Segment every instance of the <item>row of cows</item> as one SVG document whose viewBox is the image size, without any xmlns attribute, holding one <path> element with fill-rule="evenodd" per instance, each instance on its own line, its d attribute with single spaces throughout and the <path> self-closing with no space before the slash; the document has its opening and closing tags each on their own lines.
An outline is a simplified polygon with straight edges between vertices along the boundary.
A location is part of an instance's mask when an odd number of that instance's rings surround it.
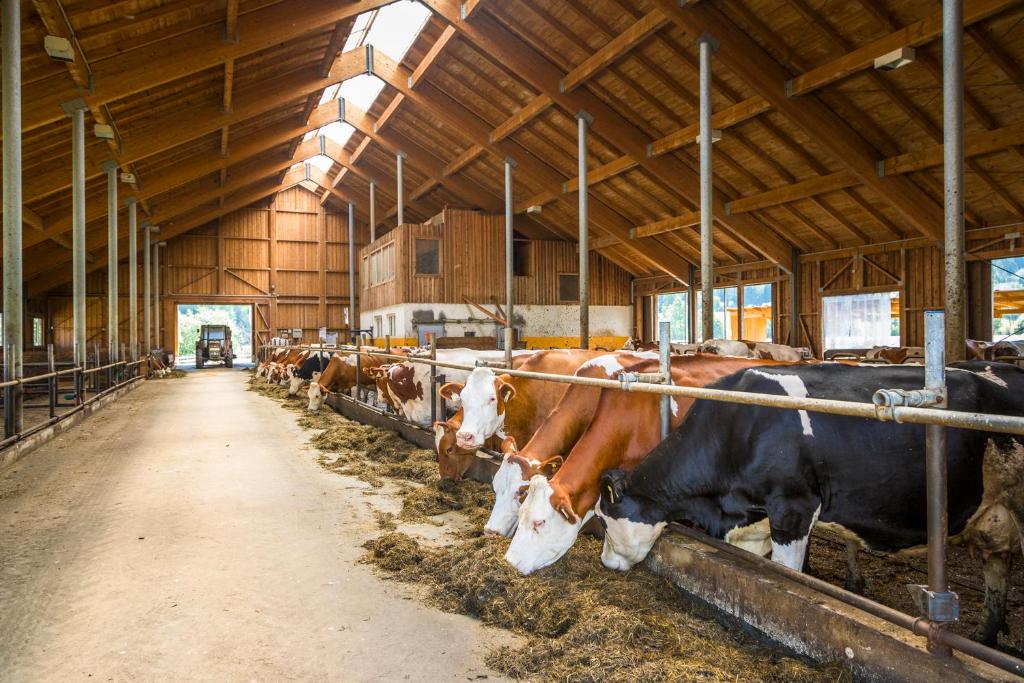
<svg viewBox="0 0 1024 683">
<path fill-rule="evenodd" d="M 485 531 L 512 537 L 505 559 L 525 575 L 558 561 L 592 519 L 606 528 L 602 560 L 609 569 L 626 570 L 642 560 L 670 521 L 689 523 L 720 539 L 799 571 L 806 569 L 810 532 L 816 525 L 827 527 L 855 546 L 891 553 L 918 552 L 926 543 L 925 428 L 817 413 L 672 397 L 670 437 L 660 440 L 660 396 L 519 377 L 485 366 L 470 371 L 439 368 L 446 381 L 439 391 L 453 413 L 433 424 L 441 477 L 460 480 L 484 447 L 503 454 L 493 482 L 495 502 Z M 1012 555 L 1024 550 L 1024 444 L 1012 436 L 948 429 L 950 541 L 980 551 L 984 562 L 986 621 L 977 637 L 992 644 L 1005 629 L 1007 579 Z M 913 365 L 870 365 L 797 361 L 788 346 L 727 347 L 741 355 L 698 353 L 670 357 L 674 385 L 870 403 L 877 388 L 914 389 L 924 385 L 923 368 Z M 430 366 L 414 360 L 396 361 L 367 348 L 356 363 L 356 354 L 282 350 L 256 370 L 269 380 L 288 384 L 293 395 L 308 381 L 309 410 L 317 410 L 329 393 L 350 393 L 357 380 L 399 416 L 422 426 L 430 426 Z M 977 360 L 952 365 L 947 375 L 951 410 L 1024 416 L 1024 370 L 1007 363 Z M 607 352 L 569 349 L 516 353 L 512 368 L 546 374 L 621 380 L 623 373 L 658 373 L 657 353 L 646 351 Z M 437 351 L 439 361 L 469 365 L 501 359 L 501 352 Z M 864 587 L 852 552 L 847 584 L 854 591 Z"/>
</svg>

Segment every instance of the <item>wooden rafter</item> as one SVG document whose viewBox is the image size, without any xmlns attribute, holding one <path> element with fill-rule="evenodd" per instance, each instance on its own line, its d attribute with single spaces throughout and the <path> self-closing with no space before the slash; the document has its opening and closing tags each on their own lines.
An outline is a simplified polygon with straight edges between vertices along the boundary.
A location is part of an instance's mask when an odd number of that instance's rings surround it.
<svg viewBox="0 0 1024 683">
<path fill-rule="evenodd" d="M 634 48 L 650 36 L 669 23 L 668 17 L 662 12 L 656 9 L 645 15 L 590 56 L 561 79 L 561 91 L 570 92 L 627 54 Z"/>
</svg>

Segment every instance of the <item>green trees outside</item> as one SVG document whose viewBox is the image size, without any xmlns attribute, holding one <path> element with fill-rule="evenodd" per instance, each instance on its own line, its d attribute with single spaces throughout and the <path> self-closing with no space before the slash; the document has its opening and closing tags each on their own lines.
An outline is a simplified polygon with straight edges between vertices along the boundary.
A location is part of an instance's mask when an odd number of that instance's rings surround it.
<svg viewBox="0 0 1024 683">
<path fill-rule="evenodd" d="M 235 356 L 244 363 L 250 359 L 252 352 L 252 305 L 200 304 L 179 304 L 178 309 L 178 333 L 177 356 L 193 357 L 201 325 L 228 325 L 231 329 Z"/>
</svg>

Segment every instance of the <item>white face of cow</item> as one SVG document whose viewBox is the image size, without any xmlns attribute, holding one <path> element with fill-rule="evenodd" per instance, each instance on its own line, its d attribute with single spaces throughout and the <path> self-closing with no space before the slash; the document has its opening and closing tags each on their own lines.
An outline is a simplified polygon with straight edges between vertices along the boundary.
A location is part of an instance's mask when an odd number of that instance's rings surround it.
<svg viewBox="0 0 1024 683">
<path fill-rule="evenodd" d="M 519 490 L 530 483 L 523 478 L 522 466 L 513 462 L 510 455 L 505 455 L 499 468 L 492 480 L 492 486 L 495 493 L 495 502 L 488 520 L 485 525 L 484 529 L 486 533 L 499 534 L 506 537 L 511 536 L 516 529 L 520 509 Z"/>
<path fill-rule="evenodd" d="M 557 561 L 571 548 L 583 526 L 594 513 L 590 510 L 574 524 L 552 506 L 550 499 L 554 491 L 549 481 L 541 474 L 531 478 L 527 495 L 519 511 L 516 531 L 504 559 L 524 575 L 528 575 Z"/>
<path fill-rule="evenodd" d="M 298 377 L 294 372 L 290 374 L 288 389 L 288 395 L 293 396 L 297 395 L 301 388 L 304 381 L 301 377 Z"/>
<path fill-rule="evenodd" d="M 309 399 L 308 410 L 312 412 L 317 412 L 323 403 L 325 396 L 318 381 L 320 377 L 320 373 L 314 373 L 307 394 Z"/>
<path fill-rule="evenodd" d="M 262 377 L 266 372 L 268 368 L 269 363 L 261 363 L 256 367 L 255 377 Z"/>
<path fill-rule="evenodd" d="M 499 410 L 499 398 L 504 401 L 506 396 L 511 396 L 511 388 L 495 375 L 491 368 L 480 367 L 473 370 L 459 394 L 464 416 L 462 425 L 456 435 L 457 445 L 463 448 L 481 448 L 486 440 L 503 429 L 505 418 L 505 410 Z"/>
<path fill-rule="evenodd" d="M 601 556 L 602 562 L 607 568 L 620 571 L 626 571 L 645 558 L 668 523 L 663 521 L 652 525 L 623 518 L 619 519 L 605 515 L 600 510 L 600 500 L 595 509 L 597 514 L 605 523 L 605 538 Z"/>
</svg>

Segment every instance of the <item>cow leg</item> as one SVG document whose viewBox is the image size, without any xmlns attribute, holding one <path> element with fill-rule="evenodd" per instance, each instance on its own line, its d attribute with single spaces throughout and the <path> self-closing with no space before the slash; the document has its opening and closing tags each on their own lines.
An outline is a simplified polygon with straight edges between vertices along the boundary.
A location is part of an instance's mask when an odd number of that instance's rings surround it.
<svg viewBox="0 0 1024 683">
<path fill-rule="evenodd" d="M 863 594 L 865 587 L 865 581 L 861 572 L 858 561 L 858 546 L 857 542 L 851 539 L 846 539 L 847 574 L 844 587 L 849 591 L 858 594 Z"/>
<path fill-rule="evenodd" d="M 996 646 L 999 632 L 1009 634 L 1009 629 L 1006 619 L 1007 593 L 1007 579 L 1010 570 L 1011 560 L 1009 553 L 994 554 L 984 560 L 983 569 L 985 584 L 985 609 L 986 619 L 984 624 L 975 635 L 976 639 L 985 645 Z"/>
<path fill-rule="evenodd" d="M 816 502 L 812 506 L 809 501 L 797 499 L 784 499 L 768 505 L 768 515 L 771 533 L 772 549 L 772 560 L 795 571 L 804 571 L 811 532 L 820 511 L 820 504 Z"/>
</svg>

